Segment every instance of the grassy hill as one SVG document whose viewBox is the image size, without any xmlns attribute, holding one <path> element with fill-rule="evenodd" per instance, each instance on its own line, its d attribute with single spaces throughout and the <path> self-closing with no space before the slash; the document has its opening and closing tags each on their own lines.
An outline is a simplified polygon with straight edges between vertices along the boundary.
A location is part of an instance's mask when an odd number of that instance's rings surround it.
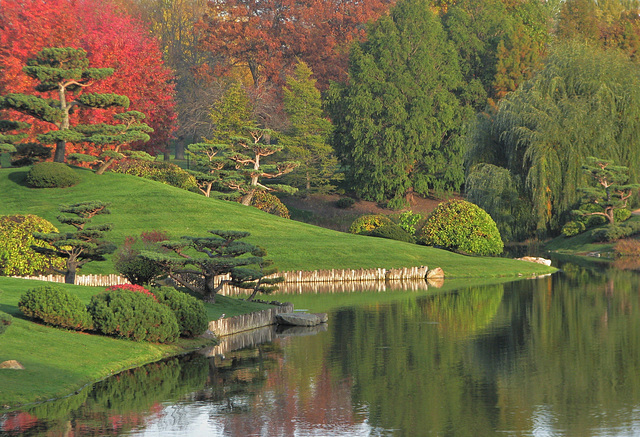
<svg viewBox="0 0 640 437">
<path fill-rule="evenodd" d="M 281 271 L 326 269 L 391 268 L 426 265 L 431 268 L 442 267 L 448 277 L 473 277 L 529 275 L 547 273 L 552 270 L 544 266 L 501 258 L 468 257 L 437 249 L 389 240 L 342 233 L 270 215 L 254 208 L 208 198 L 156 182 L 126 175 L 110 173 L 99 175 L 85 169 L 76 169 L 82 181 L 74 187 L 62 189 L 35 189 L 27 187 L 24 181 L 28 168 L 14 169 L 0 169 L 0 215 L 17 214 L 36 214 L 49 220 L 61 230 L 66 229 L 56 221 L 59 205 L 91 200 L 110 202 L 112 214 L 95 217 L 94 223 L 110 222 L 115 226 L 108 237 L 119 244 L 129 235 L 138 235 L 143 231 L 162 230 L 175 237 L 186 235 L 206 235 L 208 229 L 225 229 L 249 231 L 252 235 L 247 239 L 251 242 L 263 246 Z M 111 262 L 88 264 L 80 273 L 110 273 L 114 270 Z"/>
</svg>

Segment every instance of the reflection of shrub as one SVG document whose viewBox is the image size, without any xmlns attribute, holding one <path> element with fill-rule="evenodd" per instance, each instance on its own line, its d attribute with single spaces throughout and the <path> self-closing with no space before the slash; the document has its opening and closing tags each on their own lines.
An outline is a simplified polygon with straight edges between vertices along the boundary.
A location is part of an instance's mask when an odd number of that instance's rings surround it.
<svg viewBox="0 0 640 437">
<path fill-rule="evenodd" d="M 386 225 L 392 224 L 392 222 L 387 216 L 383 215 L 365 215 L 356 219 L 352 224 L 349 229 L 349 233 L 358 234 L 365 234 L 369 233 L 375 229 L 380 227 Z"/>
<path fill-rule="evenodd" d="M 34 251 L 30 246 L 34 245 L 42 247 L 53 248 L 47 243 L 33 238 L 33 232 L 49 233 L 58 231 L 51 223 L 44 219 L 35 215 L 13 215 L 0 217 L 0 275 L 11 275 L 22 276 L 48 272 L 49 266 L 48 257 Z M 56 258 L 51 261 L 54 268 L 62 269 L 65 265 L 65 259 Z"/>
<path fill-rule="evenodd" d="M 266 212 L 280 217 L 290 219 L 290 214 L 288 208 L 282 203 L 278 197 L 265 191 L 257 191 L 252 198 L 251 205 L 261 210 Z"/>
<path fill-rule="evenodd" d="M 34 188 L 63 188 L 72 186 L 77 184 L 80 180 L 76 173 L 69 167 L 66 164 L 58 162 L 44 162 L 35 164 L 27 174 L 26 179 L 27 184 Z"/>
<path fill-rule="evenodd" d="M 8 314 L 1 311 L 0 312 L 0 334 L 3 334 L 8 328 L 11 324 L 12 322 L 12 316 Z"/>
<path fill-rule="evenodd" d="M 404 242 L 415 243 L 415 238 L 398 225 L 392 224 L 386 224 L 371 231 L 368 235 L 384 238 L 391 239 Z"/>
<path fill-rule="evenodd" d="M 22 313 L 29 317 L 41 320 L 51 325 L 80 330 L 88 330 L 93 328 L 93 324 L 90 316 L 86 308 L 79 298 L 65 289 L 55 285 L 44 285 L 28 291 L 21 296 L 18 306 Z"/>
<path fill-rule="evenodd" d="M 184 337 L 194 337 L 203 333 L 208 327 L 208 320 L 206 311 L 202 301 L 194 297 L 170 287 L 163 287 L 152 290 L 159 302 L 169 307 L 173 312 L 177 320 L 180 330 L 180 335 Z"/>
<path fill-rule="evenodd" d="M 503 252 L 503 243 L 496 225 L 492 218 L 478 206 L 462 200 L 451 200 L 442 203 L 433 211 L 419 235 L 419 241 L 426 245 L 439 247 L 467 254 L 480 255 L 496 255 Z"/>
<path fill-rule="evenodd" d="M 87 388 L 82 390 L 77 394 L 52 401 L 43 402 L 33 406 L 27 410 L 28 413 L 36 417 L 40 420 L 46 420 L 51 421 L 61 419 L 68 419 L 70 413 L 79 409 L 83 405 L 86 400 L 88 395 L 91 390 Z"/>
<path fill-rule="evenodd" d="M 92 315 L 96 329 L 106 334 L 129 338 L 138 341 L 146 341 L 167 343 L 175 341 L 180 333 L 175 316 L 168 307 L 157 302 L 150 297 L 143 294 L 124 290 L 108 291 L 93 296 L 87 310 Z"/>
</svg>

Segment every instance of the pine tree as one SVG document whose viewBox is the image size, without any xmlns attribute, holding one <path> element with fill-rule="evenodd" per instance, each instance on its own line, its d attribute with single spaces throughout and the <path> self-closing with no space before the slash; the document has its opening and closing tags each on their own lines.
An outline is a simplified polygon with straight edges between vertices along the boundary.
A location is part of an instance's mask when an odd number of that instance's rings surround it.
<svg viewBox="0 0 640 437">
<path fill-rule="evenodd" d="M 46 48 L 37 53 L 35 57 L 29 60 L 23 70 L 28 76 L 40 82 L 34 89 L 53 98 L 48 98 L 25 94 L 11 93 L 4 96 L 0 108 L 14 110 L 53 125 L 57 128 L 37 138 L 45 144 L 56 144 L 54 162 L 64 162 L 67 142 L 79 142 L 83 135 L 72 128 L 71 115 L 76 109 L 94 108 L 129 107 L 129 99 L 125 96 L 109 93 L 84 93 L 85 90 L 99 80 L 104 79 L 113 74 L 114 70 L 110 68 L 91 68 L 87 59 L 87 54 L 84 49 L 64 48 Z"/>
<path fill-rule="evenodd" d="M 264 262 L 263 258 L 265 254 L 264 250 L 257 246 L 240 240 L 249 236 L 249 232 L 218 230 L 210 230 L 212 237 L 203 237 L 183 236 L 179 240 L 163 241 L 154 251 L 141 251 L 140 257 L 154 261 L 163 269 L 165 273 L 182 285 L 193 291 L 202 295 L 205 301 L 214 303 L 216 294 L 226 284 L 248 287 L 250 281 L 259 281 L 264 274 L 258 270 L 246 267 L 253 265 L 261 266 Z M 217 276 L 230 274 L 231 278 L 222 280 L 216 285 L 215 280 Z"/>
<path fill-rule="evenodd" d="M 187 145 L 187 154 L 192 160 L 192 169 L 190 172 L 196 179 L 199 189 L 206 197 L 210 197 L 212 188 L 215 184 L 221 184 L 221 172 L 227 163 L 226 152 L 230 151 L 230 146 L 226 144 L 200 143 Z"/>
<path fill-rule="evenodd" d="M 462 145 L 458 137 L 468 111 L 460 103 L 456 93 L 463 83 L 454 48 L 447 40 L 439 19 L 430 9 L 430 2 L 423 0 L 405 0 L 397 3 L 389 16 L 382 17 L 369 28 L 367 40 L 363 43 L 352 47 L 349 70 L 350 80 L 347 86 L 334 86 L 330 91 L 328 108 L 335 128 L 331 142 L 346 170 L 347 181 L 360 197 L 378 202 L 389 201 L 389 206 L 398 207 L 405 203 L 405 197 L 412 191 L 425 195 L 431 190 L 459 189 L 463 181 L 462 156 Z"/>
<path fill-rule="evenodd" d="M 0 120 L 0 153 L 12 153 L 16 152 L 16 144 L 27 135 L 15 132 L 27 128 L 29 125 L 25 123 L 6 120 Z"/>
<path fill-rule="evenodd" d="M 320 92 L 316 87 L 316 80 L 312 78 L 312 72 L 305 62 L 300 62 L 295 67 L 294 76 L 289 76 L 286 81 L 287 85 L 283 90 L 284 94 L 284 108 L 289 117 L 291 127 L 287 133 L 281 138 L 281 142 L 286 145 L 291 158 L 301 163 L 300 167 L 289 178 L 294 180 L 294 174 L 302 174 L 304 179 L 302 184 L 297 184 L 299 189 L 303 185 L 308 194 L 312 185 L 317 186 L 327 185 L 331 176 L 333 176 L 337 161 L 332 155 L 333 150 L 327 141 L 332 127 L 330 121 L 323 116 L 322 104 Z"/>
<path fill-rule="evenodd" d="M 103 239 L 105 233 L 111 229 L 111 224 L 87 226 L 94 216 L 110 213 L 105 202 L 93 201 L 88 201 L 59 207 L 61 212 L 72 214 L 74 216 L 57 216 L 58 222 L 75 227 L 77 230 L 73 232 L 35 233 L 34 237 L 50 244 L 54 249 L 32 246 L 33 250 L 48 256 L 66 259 L 66 270 L 52 269 L 57 272 L 65 275 L 65 283 L 74 284 L 77 270 L 87 263 L 93 261 L 105 261 L 104 255 L 111 253 L 115 250 L 115 245 Z"/>
</svg>

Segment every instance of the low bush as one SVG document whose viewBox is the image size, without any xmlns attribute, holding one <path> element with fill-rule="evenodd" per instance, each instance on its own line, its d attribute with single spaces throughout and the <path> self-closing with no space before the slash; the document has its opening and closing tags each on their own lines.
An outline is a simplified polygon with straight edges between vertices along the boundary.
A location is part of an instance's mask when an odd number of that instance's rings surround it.
<svg viewBox="0 0 640 437">
<path fill-rule="evenodd" d="M 195 177 L 185 170 L 174 164 L 160 161 L 147 161 L 130 159 L 126 159 L 120 161 L 112 167 L 112 172 L 128 174 L 164 183 L 179 188 L 195 192 L 199 192 Z"/>
<path fill-rule="evenodd" d="M 149 250 L 154 243 L 169 240 L 168 236 L 165 232 L 152 230 L 154 231 L 143 232 L 140 238 L 129 236 L 126 237 L 124 243 L 119 248 L 115 254 L 114 259 L 114 266 L 116 270 L 130 282 L 137 285 L 142 285 L 151 283 L 156 278 L 162 275 L 163 271 L 159 265 L 153 261 L 138 256 L 141 250 Z"/>
<path fill-rule="evenodd" d="M 413 236 L 416 232 L 416 227 L 420 221 L 423 217 L 419 214 L 411 211 L 406 211 L 401 213 L 398 221 L 398 225 L 408 233 Z"/>
<path fill-rule="evenodd" d="M 387 224 L 375 229 L 369 233 L 369 235 L 377 237 L 385 238 L 404 242 L 415 243 L 415 238 L 398 225 L 394 224 Z"/>
<path fill-rule="evenodd" d="M 593 231 L 592 236 L 596 241 L 605 242 L 612 241 L 632 236 L 640 233 L 640 222 L 636 221 L 632 222 L 628 222 L 620 224 L 616 224 L 612 225 L 610 224 Z"/>
<path fill-rule="evenodd" d="M 614 246 L 614 252 L 619 256 L 627 256 L 640 257 L 640 240 L 634 239 L 620 239 Z"/>
<path fill-rule="evenodd" d="M 621 208 L 623 209 L 615 209 L 614 212 L 614 219 L 615 223 L 620 223 L 624 222 L 630 218 L 632 214 L 631 215 L 631 211 L 625 208 Z"/>
<path fill-rule="evenodd" d="M 355 202 L 355 199 L 348 197 L 342 197 L 336 201 L 336 207 L 337 207 L 341 209 L 348 209 L 354 206 Z"/>
<path fill-rule="evenodd" d="M 587 230 L 584 222 L 575 220 L 577 221 L 572 221 L 568 222 L 563 226 L 562 230 L 562 234 L 567 237 L 571 237 L 579 234 Z"/>
<path fill-rule="evenodd" d="M 78 297 L 72 294 L 67 290 L 56 285 L 44 285 L 30 290 L 21 296 L 18 305 L 21 312 L 27 316 L 44 322 L 51 325 L 83 331 L 93 329 L 93 322 L 85 306 Z"/>
<path fill-rule="evenodd" d="M 173 312 L 177 320 L 179 327 L 181 336 L 186 337 L 194 337 L 203 333 L 208 327 L 208 319 L 205 307 L 202 301 L 192 296 L 171 287 L 161 287 L 161 288 L 151 290 L 159 302 L 169 307 Z"/>
<path fill-rule="evenodd" d="M 41 162 L 33 166 L 27 174 L 26 181 L 29 186 L 35 188 L 63 188 L 72 186 L 77 184 L 80 180 L 79 176 L 69 167 L 66 164 L 57 162 Z"/>
<path fill-rule="evenodd" d="M 0 312 L 0 334 L 3 334 L 8 328 L 12 323 L 12 316 L 8 314 L 1 311 Z"/>
<path fill-rule="evenodd" d="M 152 298 L 156 301 L 158 301 L 155 295 L 145 288 L 140 285 L 132 284 L 119 284 L 117 285 L 110 286 L 106 288 L 106 291 L 129 291 L 142 294 Z"/>
<path fill-rule="evenodd" d="M 88 307 L 89 312 L 93 318 L 95 328 L 104 334 L 113 335 L 138 341 L 145 341 L 167 343 L 173 342 L 178 338 L 179 332 L 178 324 L 175 315 L 168 307 L 157 302 L 152 298 L 144 294 L 125 290 L 117 290 L 113 291 L 106 291 L 93 296 Z"/>
<path fill-rule="evenodd" d="M 288 208 L 282 203 L 278 197 L 265 191 L 259 191 L 254 194 L 250 205 L 255 207 L 270 214 L 289 219 L 290 215 Z"/>
<path fill-rule="evenodd" d="M 50 268 L 63 269 L 65 265 L 65 260 L 60 258 L 53 258 L 50 263 L 49 258 L 34 251 L 31 246 L 53 248 L 49 244 L 41 240 L 34 239 L 33 232 L 49 233 L 58 231 L 53 224 L 42 218 L 35 215 L 13 215 L 0 217 L 0 275 L 9 276 L 25 276 L 50 272 Z"/>
<path fill-rule="evenodd" d="M 385 225 L 389 225 L 394 223 L 386 216 L 384 215 L 365 215 L 356 219 L 351 225 L 349 229 L 349 233 L 358 234 L 368 234 L 374 230 Z"/>
<path fill-rule="evenodd" d="M 426 245 L 439 247 L 466 254 L 477 255 L 497 255 L 502 253 L 504 246 L 495 222 L 486 212 L 476 205 L 462 200 L 451 200 L 442 203 L 431 213 L 419 235 L 419 242 Z"/>
</svg>

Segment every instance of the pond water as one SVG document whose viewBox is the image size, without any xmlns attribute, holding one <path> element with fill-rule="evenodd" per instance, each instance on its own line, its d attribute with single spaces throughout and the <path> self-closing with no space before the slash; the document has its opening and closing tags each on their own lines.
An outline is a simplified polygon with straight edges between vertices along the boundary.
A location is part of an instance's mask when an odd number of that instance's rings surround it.
<svg viewBox="0 0 640 437">
<path fill-rule="evenodd" d="M 329 325 L 314 332 L 279 332 L 270 327 L 237 337 L 210 350 L 160 362 L 119 374 L 69 397 L 0 415 L 0 435 L 264 436 L 640 436 L 640 274 L 630 271 L 581 267 L 566 264 L 563 273 L 539 279 L 489 285 L 464 286 L 454 290 L 350 293 L 290 297 L 299 308 L 329 311 Z"/>
</svg>

